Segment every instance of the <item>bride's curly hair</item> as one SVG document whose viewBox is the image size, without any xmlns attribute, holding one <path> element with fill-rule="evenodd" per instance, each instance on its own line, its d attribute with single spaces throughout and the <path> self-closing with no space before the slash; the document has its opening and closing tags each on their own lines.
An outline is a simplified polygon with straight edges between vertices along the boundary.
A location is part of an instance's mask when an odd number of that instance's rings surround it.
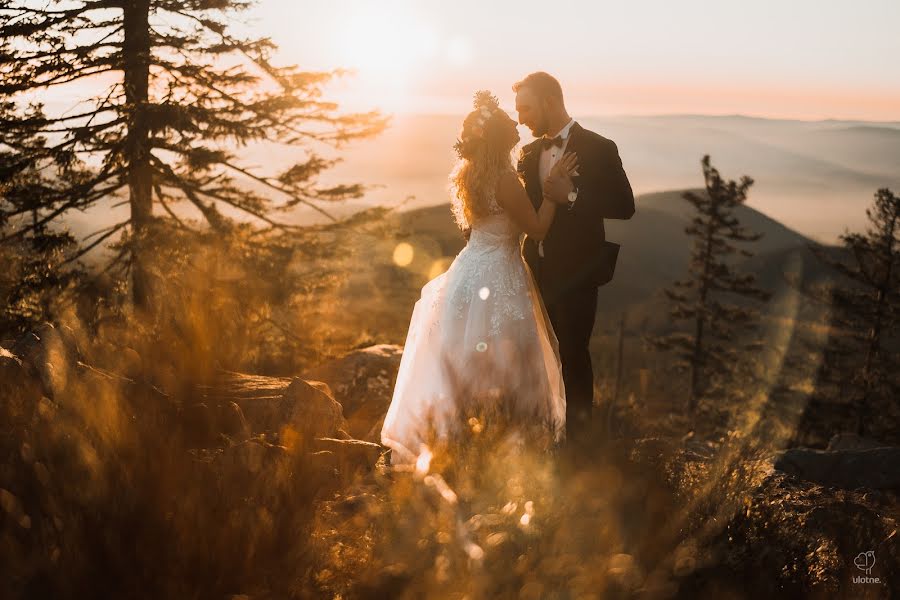
<svg viewBox="0 0 900 600">
<path fill-rule="evenodd" d="M 454 146 L 459 159 L 449 175 L 452 196 L 451 207 L 456 223 L 461 230 L 467 230 L 475 219 L 488 214 L 488 202 L 502 173 L 513 170 L 511 152 L 515 144 L 504 129 L 502 120 L 497 116 L 507 114 L 500 109 L 497 98 L 487 91 L 482 90 L 475 93 L 474 108 L 464 119 L 460 137 Z"/>
</svg>

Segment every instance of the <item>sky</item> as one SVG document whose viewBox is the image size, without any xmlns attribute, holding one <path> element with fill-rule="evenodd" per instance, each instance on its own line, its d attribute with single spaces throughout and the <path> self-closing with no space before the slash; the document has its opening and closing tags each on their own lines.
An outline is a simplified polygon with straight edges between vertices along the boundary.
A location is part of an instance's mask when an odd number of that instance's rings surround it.
<svg viewBox="0 0 900 600">
<path fill-rule="evenodd" d="M 259 0 L 237 21 L 231 20 L 232 33 L 252 38 L 269 37 L 280 47 L 272 62 L 313 70 L 350 69 L 354 72 L 326 88 L 323 98 L 336 101 L 347 111 L 379 109 L 396 117 L 383 135 L 360 143 L 333 172 L 337 182 L 358 181 L 381 185 L 392 200 L 415 196 L 421 204 L 446 201 L 446 182 L 459 116 L 468 111 L 474 91 L 487 88 L 499 96 L 502 107 L 514 113 L 513 83 L 532 71 L 545 70 L 559 77 L 571 115 L 616 138 L 631 172 L 646 173 L 632 184 L 642 192 L 687 185 L 697 173 L 697 158 L 711 149 L 721 164 L 743 174 L 750 164 L 758 181 L 753 200 L 774 217 L 789 221 L 772 182 L 786 160 L 805 160 L 807 178 L 817 187 L 833 193 L 823 173 L 867 186 L 851 195 L 868 201 L 873 176 L 893 185 L 882 173 L 848 171 L 847 156 L 879 157 L 879 165 L 896 157 L 896 145 L 881 138 L 884 130 L 869 128 L 852 139 L 821 146 L 806 146 L 783 159 L 769 148 L 741 140 L 729 145 L 710 118 L 688 132 L 669 121 L 660 129 L 648 115 L 734 115 L 815 121 L 826 119 L 891 122 L 900 129 L 900 0 L 616 0 L 520 0 L 318 0 Z M 87 80 L 49 90 L 42 96 L 51 114 L 73 110 L 78 100 L 97 95 L 99 81 Z M 754 121 L 759 134 L 808 126 L 827 129 L 840 123 L 777 123 Z M 274 156 L 259 154 L 254 164 L 271 165 Z M 296 155 L 279 150 L 279 157 L 290 163 Z M 891 165 L 884 170 L 892 177 L 899 171 Z M 531 136 L 520 127 L 524 142 Z M 165 24 L 169 15 L 156 16 Z"/>
<path fill-rule="evenodd" d="M 311 69 L 352 68 L 355 73 L 329 88 L 330 93 L 346 107 L 357 111 L 374 107 L 393 113 L 429 113 L 458 114 L 466 109 L 475 89 L 492 89 L 508 109 L 514 104 L 510 84 L 533 70 L 545 70 L 560 78 L 571 112 L 583 115 L 664 114 L 739 114 L 783 118 L 900 121 L 900 0 L 741 0 L 645 0 L 539 1 L 336 0 L 312 3 L 289 0 L 263 0 L 246 15 L 246 26 L 254 35 L 271 36 L 280 47 L 279 59 Z"/>
</svg>

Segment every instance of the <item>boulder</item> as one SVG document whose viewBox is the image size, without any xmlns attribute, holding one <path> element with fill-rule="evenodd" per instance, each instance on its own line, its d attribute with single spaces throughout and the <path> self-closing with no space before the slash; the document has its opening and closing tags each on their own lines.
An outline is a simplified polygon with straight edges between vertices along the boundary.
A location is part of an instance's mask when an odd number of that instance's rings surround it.
<svg viewBox="0 0 900 600">
<path fill-rule="evenodd" d="M 220 436 L 225 435 L 230 441 L 242 441 L 251 437 L 250 426 L 246 420 L 240 407 L 234 402 L 222 402 L 210 406 L 206 403 L 198 403 L 187 406 L 181 411 L 180 422 L 184 430 L 186 441 L 194 447 L 208 447 L 219 444 L 224 440 Z"/>
<path fill-rule="evenodd" d="M 806 448 L 795 448 L 787 450 L 778 455 L 774 463 L 775 469 L 802 479 L 823 485 L 846 489 L 867 488 L 877 490 L 900 489 L 900 447 L 875 447 L 870 448 L 839 450 L 818 450 Z"/>
<path fill-rule="evenodd" d="M 349 473 L 361 468 L 367 470 L 373 469 L 380 456 L 386 450 L 378 444 L 355 439 L 316 438 L 314 442 L 314 448 L 319 451 L 327 451 L 332 453 L 336 458 L 338 469 L 344 473 Z"/>
<path fill-rule="evenodd" d="M 25 367 L 39 378 L 44 388 L 45 394 L 51 397 L 59 396 L 64 390 L 72 377 L 80 355 L 73 331 L 67 327 L 56 328 L 51 323 L 44 323 L 15 342 L 10 351 L 20 359 Z"/>
<path fill-rule="evenodd" d="M 875 440 L 860 436 L 854 433 L 841 433 L 833 435 L 825 449 L 829 451 L 869 449 L 887 446 Z"/>
<path fill-rule="evenodd" d="M 294 378 L 286 377 L 275 377 L 242 373 L 231 371 L 222 371 L 218 374 L 215 385 L 200 388 L 207 401 L 221 402 L 262 399 L 271 399 L 280 398 L 291 383 Z"/>
<path fill-rule="evenodd" d="M 326 382 L 334 394 L 334 398 L 341 404 L 347 422 L 347 430 L 353 437 L 376 443 L 380 441 L 380 423 L 384 417 L 391 400 L 402 353 L 402 347 L 394 345 L 380 344 L 351 352 L 342 357 L 323 364 L 305 374 L 305 378 Z"/>
<path fill-rule="evenodd" d="M 251 435 L 264 434 L 275 439 L 286 433 L 290 438 L 290 446 L 300 438 L 310 444 L 313 438 L 338 436 L 345 423 L 341 406 L 333 397 L 327 384 L 317 381 L 308 381 L 298 378 L 273 377 L 225 371 L 221 373 L 213 385 L 200 387 L 204 404 L 210 407 L 215 430 L 233 439 L 245 439 Z"/>
<path fill-rule="evenodd" d="M 236 397 L 234 402 L 240 409 L 245 417 L 249 427 L 254 433 L 272 433 L 280 436 L 288 427 L 293 435 L 297 435 L 304 441 L 311 442 L 313 438 L 334 436 L 345 425 L 341 406 L 328 392 L 327 386 L 296 378 L 278 395 Z"/>
<path fill-rule="evenodd" d="M 205 403 L 198 403 L 187 406 L 181 411 L 180 422 L 183 428 L 186 442 L 193 446 L 205 447 L 211 444 L 216 434 L 213 413 Z"/>
</svg>

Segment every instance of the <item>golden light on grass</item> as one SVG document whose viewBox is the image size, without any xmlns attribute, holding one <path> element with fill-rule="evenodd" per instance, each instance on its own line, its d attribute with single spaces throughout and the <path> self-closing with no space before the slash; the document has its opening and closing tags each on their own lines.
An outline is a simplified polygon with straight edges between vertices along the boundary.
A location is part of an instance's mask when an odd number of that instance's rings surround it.
<svg viewBox="0 0 900 600">
<path fill-rule="evenodd" d="M 395 246 L 392 259 L 397 266 L 405 267 L 410 265 L 414 259 L 415 253 L 414 248 L 409 244 L 405 242 L 401 242 Z"/>
</svg>

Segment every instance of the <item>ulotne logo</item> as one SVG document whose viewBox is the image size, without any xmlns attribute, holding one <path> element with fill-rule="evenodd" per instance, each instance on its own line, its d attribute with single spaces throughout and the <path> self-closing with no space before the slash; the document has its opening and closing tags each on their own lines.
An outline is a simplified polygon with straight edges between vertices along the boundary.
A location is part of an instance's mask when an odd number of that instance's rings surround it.
<svg viewBox="0 0 900 600">
<path fill-rule="evenodd" d="M 854 562 L 855 566 L 866 574 L 866 576 L 853 576 L 853 583 L 859 583 L 876 584 L 880 583 L 880 578 L 869 576 L 875 563 L 875 556 L 874 551 L 861 552 L 855 557 Z"/>
</svg>

